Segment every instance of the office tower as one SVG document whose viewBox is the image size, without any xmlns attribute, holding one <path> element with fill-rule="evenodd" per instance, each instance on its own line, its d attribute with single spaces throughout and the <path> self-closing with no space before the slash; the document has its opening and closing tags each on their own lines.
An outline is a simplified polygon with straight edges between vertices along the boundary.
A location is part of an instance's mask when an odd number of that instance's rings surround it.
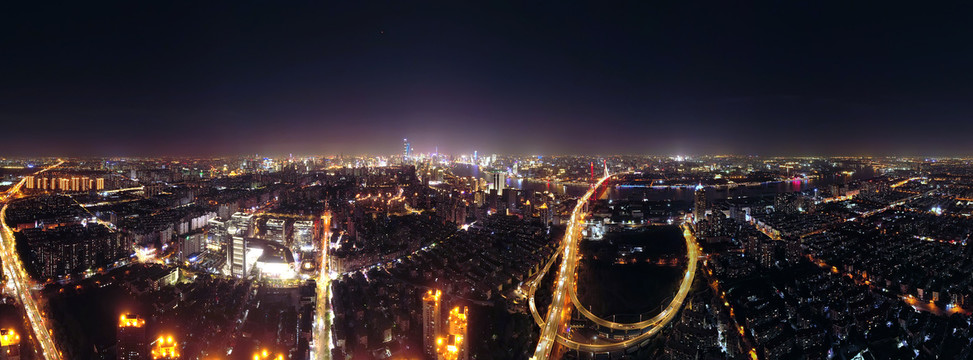
<svg viewBox="0 0 973 360">
<path fill-rule="evenodd" d="M 227 221 L 222 221 L 218 218 L 213 218 L 208 220 L 206 229 L 207 233 L 207 240 L 208 244 L 215 244 L 221 247 L 227 246 L 229 242 L 227 228 Z"/>
<path fill-rule="evenodd" d="M 505 186 L 506 176 L 501 172 L 496 172 L 492 174 L 494 188 L 498 194 L 502 194 L 502 192 Z"/>
<path fill-rule="evenodd" d="M 173 360 L 180 359 L 180 355 L 177 346 L 178 344 L 170 334 L 166 336 L 161 336 L 154 341 L 151 351 L 151 360 Z"/>
<path fill-rule="evenodd" d="M 246 259 L 247 243 L 247 239 L 250 235 L 250 226 L 253 215 L 238 212 L 233 214 L 228 222 L 227 229 L 229 243 L 227 249 L 227 264 L 229 268 L 231 276 L 240 277 L 246 277 L 248 268 Z"/>
<path fill-rule="evenodd" d="M 698 185 L 695 189 L 694 198 L 694 221 L 700 221 L 704 219 L 705 213 L 707 209 L 707 188 L 703 187 L 702 185 Z"/>
<path fill-rule="evenodd" d="M 231 236 L 231 243 L 227 250 L 227 262 L 229 266 L 231 276 L 240 277 L 246 277 L 247 265 L 246 256 L 247 242 L 247 238 L 240 236 Z"/>
<path fill-rule="evenodd" d="M 550 225 L 553 219 L 553 211 L 548 207 L 547 202 L 543 202 L 537 208 L 541 221 L 545 226 L 545 227 Z"/>
<path fill-rule="evenodd" d="M 511 188 L 503 189 L 503 199 L 505 206 L 508 210 L 517 210 L 518 206 L 518 190 Z"/>
<path fill-rule="evenodd" d="M 20 336 L 12 329 L 0 329 L 0 360 L 20 360 Z"/>
<path fill-rule="evenodd" d="M 408 141 L 407 139 L 403 139 L 403 161 L 407 161 L 411 158 L 412 154 L 412 150 L 411 145 Z"/>
<path fill-rule="evenodd" d="M 437 340 L 441 331 L 441 310 L 440 306 L 441 290 L 429 290 L 424 296 L 422 300 L 423 306 L 423 330 L 424 348 L 427 354 L 435 357 L 437 345 Z"/>
<path fill-rule="evenodd" d="M 272 241 L 276 242 L 280 244 L 285 244 L 285 220 L 281 219 L 268 219 L 265 225 L 265 230 L 266 232 L 264 238 L 265 240 Z"/>
<path fill-rule="evenodd" d="M 294 221 L 293 243 L 294 242 L 293 246 L 303 251 L 309 251 L 314 249 L 314 222 L 312 221 L 301 220 L 301 221 Z"/>
<path fill-rule="evenodd" d="M 474 203 L 476 207 L 482 207 L 486 201 L 486 194 L 483 190 L 479 190 L 474 193 Z"/>
<path fill-rule="evenodd" d="M 122 360 L 146 360 L 147 346 L 145 332 L 145 320 L 134 314 L 125 314 L 121 315 L 117 333 L 117 359 Z"/>
</svg>

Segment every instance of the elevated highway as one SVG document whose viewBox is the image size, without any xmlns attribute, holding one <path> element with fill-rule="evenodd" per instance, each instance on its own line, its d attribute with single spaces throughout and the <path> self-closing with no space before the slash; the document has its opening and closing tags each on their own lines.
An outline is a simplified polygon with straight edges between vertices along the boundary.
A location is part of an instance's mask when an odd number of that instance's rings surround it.
<svg viewBox="0 0 973 360">
<path fill-rule="evenodd" d="M 551 354 L 555 344 L 560 344 L 570 349 L 591 352 L 601 352 L 620 351 L 640 344 L 656 334 L 676 317 L 689 293 L 694 279 L 700 250 L 693 234 L 686 220 L 681 225 L 686 243 L 688 264 L 679 288 L 667 307 L 651 319 L 630 323 L 621 323 L 604 319 L 589 311 L 578 299 L 575 275 L 580 256 L 578 247 L 582 234 L 586 205 L 591 198 L 611 175 L 606 175 L 594 184 L 592 188 L 580 198 L 571 215 L 564 238 L 557 251 L 545 265 L 542 271 L 528 283 L 528 305 L 534 319 L 542 330 L 532 359 L 547 359 Z M 564 325 L 569 318 L 572 306 L 583 316 L 599 326 L 615 330 L 638 331 L 638 335 L 619 341 L 595 340 L 582 342 L 565 336 Z M 562 260 L 558 270 L 552 301 L 546 316 L 542 316 L 537 310 L 535 296 L 537 288 L 559 255 Z"/>
</svg>

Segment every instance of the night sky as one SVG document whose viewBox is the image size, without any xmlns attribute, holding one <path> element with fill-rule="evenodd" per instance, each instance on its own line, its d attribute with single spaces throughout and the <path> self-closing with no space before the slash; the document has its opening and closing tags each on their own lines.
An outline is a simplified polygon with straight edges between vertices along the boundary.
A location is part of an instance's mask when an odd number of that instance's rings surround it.
<svg viewBox="0 0 973 360">
<path fill-rule="evenodd" d="M 128 1 L 111 4 L 75 1 L 62 4 L 0 4 L 0 155 L 177 155 L 389 153 L 400 151 L 402 137 L 409 137 L 418 151 L 497 153 L 762 154 L 868 154 L 973 155 L 973 17 L 969 8 L 934 7 L 916 2 L 879 2 L 854 8 L 845 1 L 801 6 L 790 0 L 743 6 L 731 1 L 692 5 L 685 1 L 641 1 L 611 7 L 567 5 L 556 2 L 486 2 L 473 6 L 462 0 L 420 5 L 412 1 L 272 2 L 238 1 Z"/>
</svg>

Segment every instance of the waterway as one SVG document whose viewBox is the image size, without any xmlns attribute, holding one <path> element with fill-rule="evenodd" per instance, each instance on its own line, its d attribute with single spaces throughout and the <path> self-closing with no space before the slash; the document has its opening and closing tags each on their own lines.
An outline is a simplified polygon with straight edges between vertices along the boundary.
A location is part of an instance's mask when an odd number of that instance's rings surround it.
<svg viewBox="0 0 973 360">
<path fill-rule="evenodd" d="M 863 172 L 850 177 L 840 175 L 824 179 L 799 179 L 780 181 L 772 181 L 730 186 L 723 185 L 715 187 L 710 193 L 710 200 L 720 200 L 730 198 L 772 196 L 782 193 L 821 190 L 833 183 L 838 182 L 842 183 L 862 178 L 866 178 L 875 174 Z M 641 199 L 645 201 L 693 201 L 696 185 L 689 184 L 674 186 L 655 186 L 647 187 L 613 184 L 608 194 L 608 199 Z M 537 192 L 542 192 L 546 191 L 558 195 L 581 196 L 588 190 L 588 186 L 581 184 L 571 184 L 515 178 L 506 178 L 505 187 Z M 490 177 L 491 172 L 481 170 L 479 166 L 464 164 L 454 164 L 450 169 L 455 175 L 465 177 L 474 177 L 492 181 Z"/>
</svg>

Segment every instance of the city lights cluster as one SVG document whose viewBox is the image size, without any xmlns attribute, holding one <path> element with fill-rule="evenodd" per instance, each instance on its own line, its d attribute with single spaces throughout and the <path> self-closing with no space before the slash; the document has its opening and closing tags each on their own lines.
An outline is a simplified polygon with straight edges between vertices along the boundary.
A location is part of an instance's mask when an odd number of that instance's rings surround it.
<svg viewBox="0 0 973 360">
<path fill-rule="evenodd" d="M 154 346 L 151 350 L 151 356 L 153 360 L 162 359 L 179 359 L 179 353 L 177 345 L 172 335 L 168 335 L 166 336 L 161 336 L 154 342 Z"/>
</svg>

